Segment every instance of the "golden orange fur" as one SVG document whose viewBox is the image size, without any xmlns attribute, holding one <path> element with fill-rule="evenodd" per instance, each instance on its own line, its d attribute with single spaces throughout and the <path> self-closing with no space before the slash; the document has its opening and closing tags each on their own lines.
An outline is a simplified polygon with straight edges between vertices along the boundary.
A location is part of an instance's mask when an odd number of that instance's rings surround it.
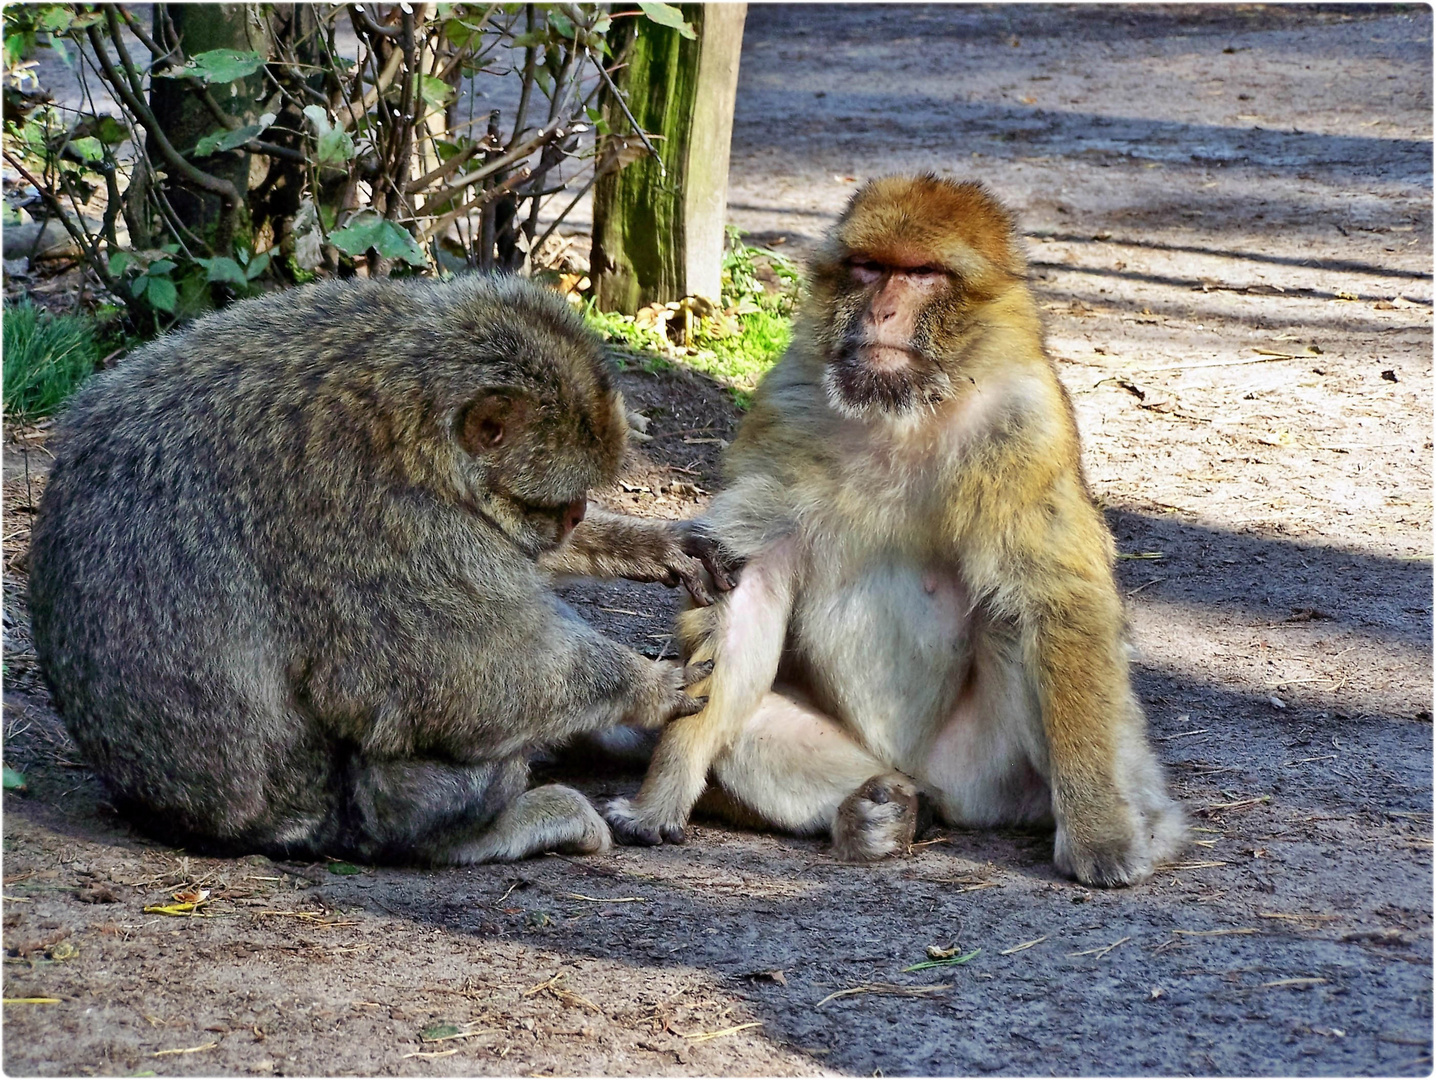
<svg viewBox="0 0 1436 1080">
<path fill-rule="evenodd" d="M 724 463 L 730 486 L 716 498 L 702 526 L 747 562 L 739 587 L 715 608 L 687 613 L 680 627 L 693 659 L 714 661 L 707 708 L 668 727 L 637 802 L 612 806 L 607 816 L 621 840 L 676 838 L 710 771 L 746 814 L 795 831 L 831 831 L 840 856 L 865 859 L 900 850 L 911 837 L 917 788 L 953 824 L 986 825 L 1050 819 L 1056 826 L 1058 867 L 1091 884 L 1118 885 L 1141 879 L 1182 844 L 1183 823 L 1146 741 L 1142 711 L 1131 688 L 1111 537 L 1083 479 L 1074 413 L 1043 346 L 1041 324 L 1010 215 L 981 186 L 922 176 L 877 179 L 859 191 L 813 261 L 810 295 L 788 354 L 765 378 Z"/>
</svg>

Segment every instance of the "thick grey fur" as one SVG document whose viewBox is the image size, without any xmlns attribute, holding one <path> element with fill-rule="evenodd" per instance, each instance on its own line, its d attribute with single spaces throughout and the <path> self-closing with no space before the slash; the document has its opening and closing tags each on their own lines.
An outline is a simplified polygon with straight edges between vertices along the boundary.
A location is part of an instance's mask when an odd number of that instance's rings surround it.
<svg viewBox="0 0 1436 1080">
<path fill-rule="evenodd" d="M 510 859 L 546 849 L 598 850 L 610 843 L 607 827 L 580 794 L 557 786 L 528 791 L 528 754 L 540 747 L 624 721 L 653 726 L 698 707 L 682 691 L 683 673 L 599 635 L 549 591 L 549 573 L 536 562 L 562 538 L 562 506 L 615 475 L 627 430 L 596 340 L 560 298 L 521 281 L 472 277 L 450 282 L 332 282 L 238 304 L 146 346 L 111 372 L 96 377 L 67 410 L 31 547 L 31 601 L 38 657 L 71 734 L 120 807 L 155 836 L 201 850 L 430 863 Z M 491 400 L 524 402 L 523 423 L 490 452 L 460 445 L 466 408 Z"/>
</svg>

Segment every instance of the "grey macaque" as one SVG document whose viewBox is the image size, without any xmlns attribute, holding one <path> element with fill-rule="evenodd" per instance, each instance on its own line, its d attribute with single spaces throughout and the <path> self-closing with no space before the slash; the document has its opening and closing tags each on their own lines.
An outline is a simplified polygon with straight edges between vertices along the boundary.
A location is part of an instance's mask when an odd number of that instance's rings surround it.
<svg viewBox="0 0 1436 1080">
<path fill-rule="evenodd" d="M 37 652 L 60 715 L 120 809 L 157 837 L 201 850 L 436 864 L 515 859 L 550 849 L 593 852 L 610 845 L 608 826 L 579 792 L 555 784 L 528 790 L 530 752 L 623 722 L 650 729 L 701 707 L 684 689 L 700 674 L 648 658 L 597 633 L 550 591 L 551 575 L 597 573 L 686 584 L 705 600 L 704 543 L 676 526 L 586 511 L 586 491 L 614 479 L 627 443 L 627 417 L 594 337 L 560 298 L 520 280 L 468 277 L 451 282 L 332 282 L 238 304 L 151 344 L 90 384 L 67 411 L 31 547 L 31 602 Z"/>
</svg>

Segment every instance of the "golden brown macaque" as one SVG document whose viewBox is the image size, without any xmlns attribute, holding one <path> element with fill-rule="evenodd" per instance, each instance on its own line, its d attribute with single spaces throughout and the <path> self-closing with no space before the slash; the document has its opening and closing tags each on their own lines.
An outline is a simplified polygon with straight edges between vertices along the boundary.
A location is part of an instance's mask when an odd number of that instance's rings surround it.
<svg viewBox="0 0 1436 1080">
<path fill-rule="evenodd" d="M 921 793 L 943 821 L 971 827 L 1055 820 L 1057 867 L 1087 884 L 1114 886 L 1140 881 L 1183 844 L 1184 824 L 1146 740 L 1144 715 L 1132 690 L 1111 538 L 1083 480 L 1073 411 L 1047 354 L 1011 217 L 982 187 L 923 176 L 882 178 L 860 189 L 813 261 L 810 295 L 786 357 L 768 374 L 725 461 L 729 482 L 699 525 L 745 565 L 738 587 L 714 606 L 687 611 L 680 626 L 693 663 L 713 661 L 706 708 L 667 726 L 638 799 L 610 804 L 606 815 L 619 839 L 639 843 L 678 840 L 712 769 L 721 790 L 710 796 L 739 817 L 799 832 L 830 831 L 838 857 L 865 861 L 903 850 L 912 840 Z"/>
</svg>

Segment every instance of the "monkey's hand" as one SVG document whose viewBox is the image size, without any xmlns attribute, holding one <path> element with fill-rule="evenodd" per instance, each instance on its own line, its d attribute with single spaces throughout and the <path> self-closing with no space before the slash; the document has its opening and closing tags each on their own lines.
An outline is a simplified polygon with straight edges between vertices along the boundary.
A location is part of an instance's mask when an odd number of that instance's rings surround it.
<svg viewBox="0 0 1436 1080">
<path fill-rule="evenodd" d="M 610 578 L 620 577 L 643 582 L 657 582 L 672 587 L 682 584 L 698 605 L 707 606 L 714 602 L 706 576 L 720 592 L 733 588 L 738 561 L 690 522 L 667 522 L 625 516 L 595 509 L 579 524 L 560 546 L 539 558 L 540 565 L 556 574 Z"/>
<path fill-rule="evenodd" d="M 638 804 L 626 798 L 619 797 L 609 800 L 600 810 L 609 825 L 616 843 L 632 846 L 656 846 L 663 843 L 683 844 L 686 839 L 685 826 L 678 824 L 649 821 Z"/>
<path fill-rule="evenodd" d="M 654 679 L 649 691 L 637 705 L 632 715 L 625 717 L 624 722 L 641 728 L 654 729 L 661 728 L 674 719 L 698 713 L 707 704 L 707 696 L 700 696 L 703 688 L 699 686 L 711 673 L 713 666 L 712 661 L 685 666 L 662 660 L 654 662 Z"/>
<path fill-rule="evenodd" d="M 1156 864 L 1175 856 L 1186 842 L 1186 824 L 1180 807 L 1168 797 L 1164 789 L 1135 791 L 1133 800 L 1121 800 L 1109 807 L 1091 806 L 1064 813 L 1058 810 L 1053 860 L 1059 870 L 1088 885 L 1103 887 L 1124 887 L 1143 881 L 1151 875 Z"/>
<path fill-rule="evenodd" d="M 708 532 L 701 522 L 687 521 L 677 525 L 680 546 L 685 554 L 700 561 L 717 589 L 724 592 L 731 591 L 738 583 L 737 575 L 744 562 Z"/>
<path fill-rule="evenodd" d="M 641 797 L 635 801 L 624 798 L 611 799 L 601 810 L 618 843 L 629 845 L 652 846 L 664 843 L 683 843 L 685 839 L 686 808 L 682 814 L 662 808 L 670 801 L 663 798 Z M 677 669 L 682 681 L 683 710 L 669 719 L 698 712 L 689 705 L 696 702 L 700 708 L 707 704 L 707 696 L 694 696 L 707 690 L 706 683 L 714 668 L 713 661 L 705 661 Z M 656 769 L 650 766 L 650 779 L 645 781 L 646 792 Z M 662 756 L 665 744 L 661 742 L 655 756 Z M 660 766 L 656 771 L 661 775 L 663 771 Z"/>
</svg>

